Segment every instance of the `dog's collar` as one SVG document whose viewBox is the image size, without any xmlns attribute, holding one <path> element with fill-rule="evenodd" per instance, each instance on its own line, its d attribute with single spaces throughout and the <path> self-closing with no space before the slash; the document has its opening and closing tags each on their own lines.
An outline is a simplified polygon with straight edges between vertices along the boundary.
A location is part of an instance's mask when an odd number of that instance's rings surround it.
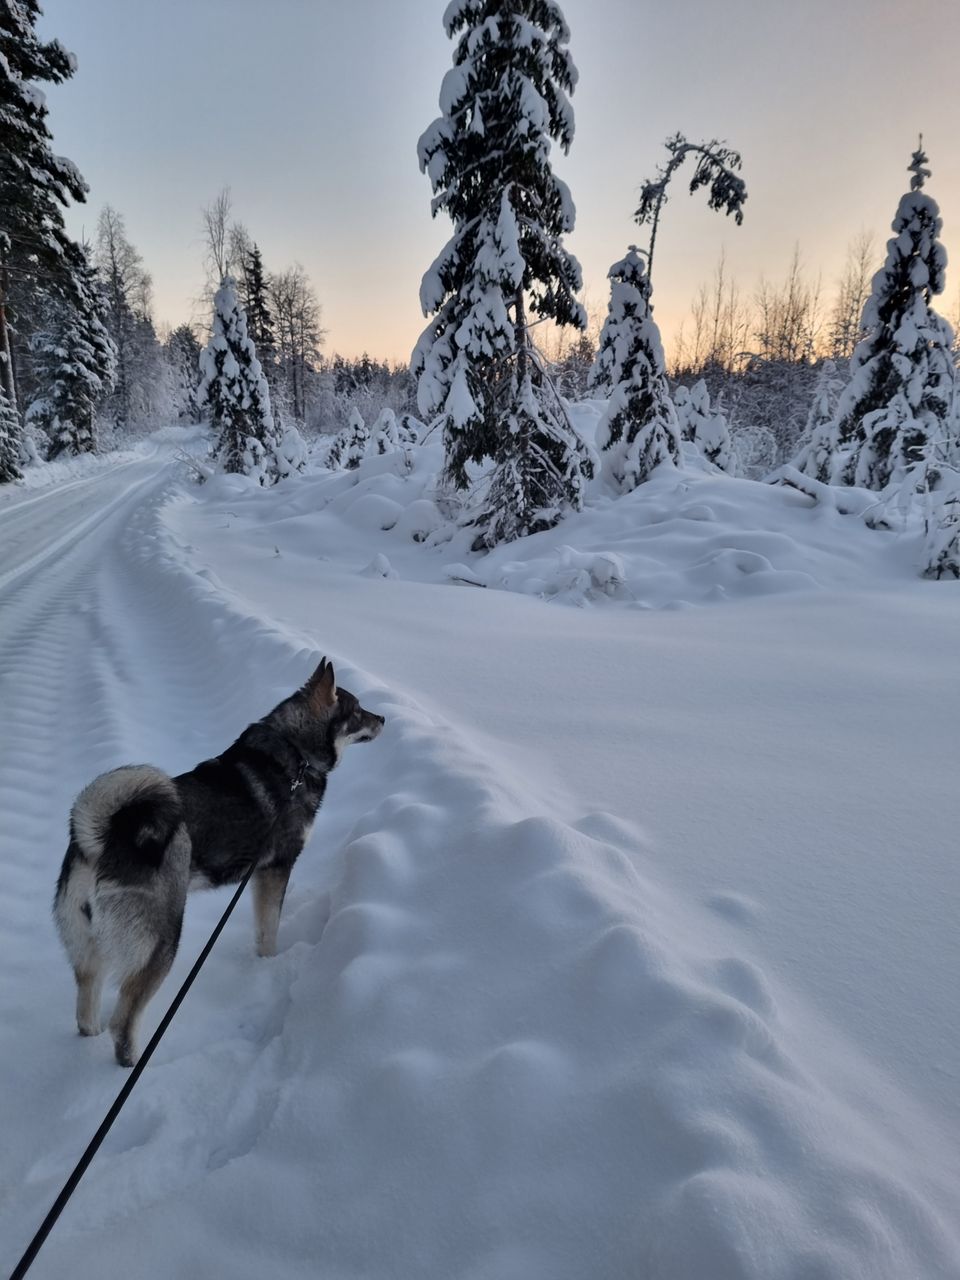
<svg viewBox="0 0 960 1280">
<path fill-rule="evenodd" d="M 290 787 L 290 792 L 292 796 L 303 784 L 307 773 L 311 771 L 311 767 L 307 759 L 299 751 L 300 757 L 300 762 L 297 773 Z"/>
<path fill-rule="evenodd" d="M 297 770 L 289 786 L 289 795 L 294 795 L 304 784 L 308 775 L 312 774 L 319 778 L 323 776 L 323 771 L 313 766 L 297 744 L 280 731 L 270 726 L 264 726 L 271 733 L 297 758 L 298 762 Z"/>
</svg>

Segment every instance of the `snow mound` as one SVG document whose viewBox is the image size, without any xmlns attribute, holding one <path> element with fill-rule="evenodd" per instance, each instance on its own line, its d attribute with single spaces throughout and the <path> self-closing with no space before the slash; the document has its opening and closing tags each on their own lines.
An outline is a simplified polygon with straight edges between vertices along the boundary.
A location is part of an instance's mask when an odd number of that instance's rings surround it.
<svg viewBox="0 0 960 1280">
<path fill-rule="evenodd" d="M 424 582 L 461 581 L 577 606 L 671 609 L 767 596 L 877 586 L 895 579 L 915 579 L 923 535 L 870 529 L 846 512 L 793 489 L 726 476 L 702 463 L 679 470 L 666 467 L 634 491 L 614 501 L 598 484 L 583 512 L 565 518 L 556 528 L 477 554 L 470 550 L 475 530 L 456 526 L 456 509 L 441 487 L 442 447 L 436 442 L 412 450 L 367 458 L 352 472 L 318 470 L 287 485 L 283 497 L 269 500 L 251 488 L 241 511 L 236 488 L 230 493 L 234 508 L 276 545 L 302 551 L 322 547 L 349 568 L 363 568 L 377 553 L 387 554 L 400 579 Z M 596 417 L 593 401 L 577 407 L 587 429 Z M 446 571 L 451 562 L 461 567 L 455 575 Z"/>
</svg>

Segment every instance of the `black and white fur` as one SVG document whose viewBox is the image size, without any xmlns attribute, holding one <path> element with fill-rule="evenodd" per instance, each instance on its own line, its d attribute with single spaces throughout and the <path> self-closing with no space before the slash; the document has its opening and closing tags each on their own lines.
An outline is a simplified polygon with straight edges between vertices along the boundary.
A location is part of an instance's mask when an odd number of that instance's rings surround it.
<svg viewBox="0 0 960 1280">
<path fill-rule="evenodd" d="M 290 872 L 305 843 L 326 788 L 328 775 L 349 743 L 374 740 L 383 728 L 383 718 L 362 708 L 354 695 L 337 687 L 333 667 L 324 659 L 304 686 L 247 729 L 225 752 L 174 778 L 149 765 L 128 765 L 99 776 L 80 793 L 71 810 L 69 843 L 56 890 L 53 915 L 77 979 L 77 1025 L 81 1035 L 99 1035 L 102 987 L 111 972 L 120 980 L 119 996 L 109 1024 L 118 1063 L 131 1067 L 137 1059 L 137 1027 L 144 1008 L 168 972 L 177 951 L 188 889 L 237 883 L 254 862 L 253 886 L 257 952 L 262 956 L 274 955 L 281 908 Z"/>
</svg>

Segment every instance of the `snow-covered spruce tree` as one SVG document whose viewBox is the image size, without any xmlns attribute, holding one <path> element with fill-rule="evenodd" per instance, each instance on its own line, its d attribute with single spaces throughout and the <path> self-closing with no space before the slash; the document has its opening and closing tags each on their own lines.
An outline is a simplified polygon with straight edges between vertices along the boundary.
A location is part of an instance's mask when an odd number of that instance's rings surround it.
<svg viewBox="0 0 960 1280">
<path fill-rule="evenodd" d="M 410 446 L 417 444 L 426 430 L 425 425 L 411 413 L 402 413 L 398 421 L 398 433 L 401 445 Z"/>
<path fill-rule="evenodd" d="M 470 517 L 478 529 L 475 547 L 485 547 L 554 525 L 567 507 L 580 508 L 583 475 L 590 470 L 589 454 L 573 429 L 536 356 L 527 324 L 527 311 L 584 329 L 587 318 L 575 295 L 581 285 L 580 265 L 562 247 L 562 235 L 573 228 L 575 212 L 566 187 L 551 171 L 551 138 L 568 151 L 574 131 L 569 96 L 577 76 L 567 48 L 570 34 L 556 0 L 452 0 L 443 19 L 448 36 L 460 36 L 440 94 L 441 116 L 425 131 L 418 144 L 420 167 L 429 175 L 434 192 L 433 215 L 445 210 L 454 224 L 454 235 L 424 277 L 420 296 L 424 313 L 433 317 L 414 351 L 411 365 L 418 382 L 420 412 L 443 425 L 447 481 L 462 491 L 470 487 L 469 464 L 495 459 L 494 474 Z"/>
<path fill-rule="evenodd" d="M 261 252 L 255 242 L 246 258 L 243 289 L 243 301 L 248 323 L 248 333 L 255 346 L 265 375 L 270 382 L 276 367 L 276 337 L 273 320 L 268 301 L 268 282 L 264 272 Z"/>
<path fill-rule="evenodd" d="M 709 391 L 704 379 L 699 379 L 692 387 L 678 386 L 673 396 L 678 418 L 678 424 L 682 440 L 693 442 L 706 429 L 711 412 Z"/>
<path fill-rule="evenodd" d="M 739 470 L 739 459 L 731 439 L 728 421 L 719 403 L 710 410 L 706 421 L 699 429 L 694 438 L 695 443 L 702 456 L 713 465 L 730 475 L 737 475 Z"/>
<path fill-rule="evenodd" d="M 930 306 L 931 298 L 943 291 L 947 255 L 939 240 L 942 224 L 937 204 L 921 190 L 929 173 L 922 147 L 913 154 L 911 165 L 911 190 L 902 197 L 893 224 L 884 265 L 872 281 L 872 292 L 864 308 L 862 326 L 868 335 L 856 346 L 851 362 L 851 379 L 838 403 L 836 431 L 830 444 L 834 457 L 831 467 L 831 481 L 879 490 L 923 459 L 931 443 L 941 436 L 952 407 L 956 371 L 951 354 L 952 333 L 949 326 Z"/>
<path fill-rule="evenodd" d="M 344 469 L 355 470 L 366 455 L 371 439 L 370 433 L 358 408 L 354 406 L 350 410 L 348 422 L 334 437 L 327 454 L 326 465 L 332 470 Z"/>
<path fill-rule="evenodd" d="M 200 357 L 201 380 L 198 389 L 198 401 L 217 431 L 214 453 L 221 461 L 225 471 L 255 476 L 263 483 L 273 482 L 280 474 L 276 453 L 280 438 L 271 412 L 269 390 L 253 344 L 247 334 L 246 317 L 237 297 L 234 279 L 225 276 L 215 296 L 211 336 Z"/>
<path fill-rule="evenodd" d="M 64 299 L 53 305 L 49 326 L 34 335 L 35 371 L 39 378 L 41 393 L 28 407 L 24 420 L 44 431 L 48 441 L 47 457 L 53 459 L 64 453 L 76 455 L 95 452 L 97 446 L 95 424 L 97 410 L 103 398 L 113 388 L 117 366 L 117 351 L 104 321 L 104 305 L 95 273 L 89 265 L 82 275 L 84 290 L 79 302 L 71 302 Z"/>
<path fill-rule="evenodd" d="M 351 411 L 346 431 L 341 461 L 339 465 L 348 470 L 356 469 L 365 457 L 370 444 L 370 431 L 358 409 L 354 407 Z"/>
<path fill-rule="evenodd" d="M 825 359 L 819 374 L 804 433 L 793 466 L 802 473 L 822 483 L 830 483 L 833 460 L 838 398 L 843 385 L 833 359 Z"/>
<path fill-rule="evenodd" d="M 197 399 L 197 371 L 202 348 L 192 328 L 184 323 L 171 332 L 164 348 L 164 357 L 169 368 L 173 394 L 178 416 L 192 422 L 199 421 L 200 411 Z"/>
<path fill-rule="evenodd" d="M 394 411 L 386 406 L 379 415 L 374 425 L 372 435 L 372 444 L 375 453 L 381 455 L 398 451 L 401 447 L 398 423 Z"/>
<path fill-rule="evenodd" d="M 675 408 L 669 394 L 660 334 L 652 315 L 649 279 L 645 272 L 643 259 L 636 246 L 630 246 L 627 255 L 610 268 L 611 296 L 595 365 L 594 386 L 604 381 L 612 388 L 608 406 L 597 428 L 597 443 L 603 454 L 603 469 L 621 491 L 628 492 L 647 479 L 657 466 L 677 463 L 681 447 Z"/>
<path fill-rule="evenodd" d="M 7 483 L 21 478 L 20 461 L 20 422 L 16 409 L 7 397 L 4 387 L 0 383 L 0 483 Z"/>
<path fill-rule="evenodd" d="M 281 418 L 277 423 L 278 438 L 274 452 L 275 468 L 278 479 L 304 472 L 309 458 L 306 443 L 296 424 Z"/>
<path fill-rule="evenodd" d="M 960 580 L 960 470 L 950 470 L 943 478 L 946 482 L 945 489 L 934 503 L 927 522 L 926 559 L 922 576 L 939 579 L 950 577 Z"/>
<path fill-rule="evenodd" d="M 1 0 L 0 5 L 0 380 L 7 398 L 4 432 L 15 443 L 19 438 L 18 397 L 12 357 L 7 304 L 11 270 L 35 272 L 42 279 L 45 293 L 80 298 L 85 260 L 80 247 L 69 238 L 64 229 L 63 208 L 72 200 L 83 202 L 87 187 L 73 163 L 52 152 L 45 97 L 38 84 L 59 84 L 73 76 L 77 63 L 58 41 L 41 41 L 35 29 L 41 10 L 37 0 Z M 1 467 L 9 479 L 15 463 L 9 461 Z"/>
<path fill-rule="evenodd" d="M 694 443 L 702 456 L 711 463 L 729 474 L 736 474 L 740 471 L 739 457 L 730 437 L 729 425 L 726 417 L 719 407 L 712 408 L 708 387 L 704 379 L 699 379 L 692 387 L 678 386 L 673 396 L 681 439 Z"/>
<path fill-rule="evenodd" d="M 331 470 L 338 470 L 343 468 L 343 463 L 349 435 L 349 427 L 345 426 L 333 436 L 327 451 L 325 465 Z"/>
</svg>

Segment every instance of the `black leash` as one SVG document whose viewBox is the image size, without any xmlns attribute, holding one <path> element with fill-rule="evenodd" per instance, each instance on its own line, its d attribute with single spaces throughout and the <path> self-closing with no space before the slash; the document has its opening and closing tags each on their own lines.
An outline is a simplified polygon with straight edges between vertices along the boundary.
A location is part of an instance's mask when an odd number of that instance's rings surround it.
<svg viewBox="0 0 960 1280">
<path fill-rule="evenodd" d="M 63 1187 L 57 1198 L 11 1275 L 9 1280 L 22 1280 L 72 1195 L 96 1153 L 127 1100 L 227 922 L 257 865 L 253 863 L 245 874 L 215 929 L 190 971 L 127 1080 Z"/>
<path fill-rule="evenodd" d="M 231 915 L 258 864 L 255 860 L 246 871 L 227 907 L 121 1090 L 63 1187 L 59 1195 L 10 1276 L 10 1280 L 22 1280 L 72 1195 L 135 1086 Z M 310 765 L 301 754 L 301 764 L 289 790 L 292 796 L 302 786 Z M 281 808 L 268 833 L 268 840 L 285 810 Z"/>
</svg>

